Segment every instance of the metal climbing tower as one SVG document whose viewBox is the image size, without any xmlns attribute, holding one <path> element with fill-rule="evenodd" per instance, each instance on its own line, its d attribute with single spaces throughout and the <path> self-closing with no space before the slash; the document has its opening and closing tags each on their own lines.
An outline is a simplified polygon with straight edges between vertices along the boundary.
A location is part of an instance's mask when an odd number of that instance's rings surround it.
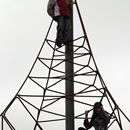
<svg viewBox="0 0 130 130">
<path fill-rule="evenodd" d="M 52 21 L 49 27 L 47 34 L 38 54 L 25 80 L 21 86 L 19 90 L 11 101 L 1 114 L 1 130 L 50 130 L 54 129 L 63 130 L 75 130 L 82 125 L 84 117 L 85 110 L 89 110 L 91 115 L 92 111 L 94 102 L 101 101 L 105 108 L 111 115 L 111 119 L 107 130 L 128 130 L 130 126 L 130 120 L 120 108 L 112 96 L 105 83 L 100 73 L 93 55 L 88 38 L 81 15 L 77 1 L 78 0 L 74 0 L 73 10 L 75 11 L 74 20 L 76 17 L 76 23 L 77 24 L 73 23 L 74 33 L 72 34 L 73 40 L 69 45 L 62 45 L 62 47 L 58 48 L 55 43 L 54 37 L 55 31 L 55 22 Z"/>
</svg>

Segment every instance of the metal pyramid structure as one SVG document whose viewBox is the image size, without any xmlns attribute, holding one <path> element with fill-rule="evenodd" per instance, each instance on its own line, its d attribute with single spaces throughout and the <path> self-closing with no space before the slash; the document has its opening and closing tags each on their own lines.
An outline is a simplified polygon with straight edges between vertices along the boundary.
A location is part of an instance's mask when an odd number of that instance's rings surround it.
<svg viewBox="0 0 130 130">
<path fill-rule="evenodd" d="M 91 115 L 94 103 L 101 101 L 105 108 L 111 115 L 111 119 L 108 128 L 110 130 L 128 130 L 130 126 L 130 121 L 124 113 L 117 104 L 109 91 L 99 71 L 94 58 L 87 35 L 82 19 L 78 5 L 76 0 L 75 1 L 74 8 L 75 16 L 77 23 L 74 27 L 75 33 L 72 44 L 64 45 L 60 48 L 56 46 L 54 38 L 55 30 L 55 22 L 52 21 L 49 28 L 46 36 L 42 46 L 34 62 L 30 71 L 25 80 L 16 94 L 12 100 L 1 114 L 1 130 L 53 130 L 51 129 L 65 130 L 66 110 L 66 99 L 70 101 L 74 104 L 74 124 L 75 130 L 82 125 L 84 117 L 85 110 L 90 110 L 90 115 Z M 67 95 L 65 91 L 65 82 L 68 81 L 74 85 L 74 91 L 73 95 Z M 66 71 L 65 66 L 66 63 L 73 65 L 73 73 L 66 76 Z M 73 49 L 73 57 L 65 57 L 66 53 L 70 53 Z"/>
</svg>

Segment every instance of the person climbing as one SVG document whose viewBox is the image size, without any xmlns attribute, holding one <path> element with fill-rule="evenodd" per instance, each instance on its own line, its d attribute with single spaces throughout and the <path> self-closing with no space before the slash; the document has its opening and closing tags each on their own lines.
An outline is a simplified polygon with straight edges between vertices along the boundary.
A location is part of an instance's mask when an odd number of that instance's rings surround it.
<svg viewBox="0 0 130 130">
<path fill-rule="evenodd" d="M 110 114 L 103 109 L 103 104 L 102 106 L 101 102 L 96 102 L 94 105 L 93 114 L 90 121 L 88 119 L 88 111 L 86 111 L 85 115 L 85 119 L 83 125 L 84 123 L 85 128 L 81 127 L 78 128 L 78 130 L 87 130 L 91 128 L 92 127 L 96 128 L 94 129 L 97 130 L 107 130 L 107 127 L 110 121 Z"/>
<path fill-rule="evenodd" d="M 61 45 L 66 43 L 70 41 L 70 33 L 69 35 L 71 27 L 70 26 L 70 22 L 71 10 L 70 12 L 72 0 L 50 0 L 48 1 L 47 10 L 48 14 L 57 22 L 57 29 L 56 44 L 59 47 L 61 47 Z"/>
</svg>

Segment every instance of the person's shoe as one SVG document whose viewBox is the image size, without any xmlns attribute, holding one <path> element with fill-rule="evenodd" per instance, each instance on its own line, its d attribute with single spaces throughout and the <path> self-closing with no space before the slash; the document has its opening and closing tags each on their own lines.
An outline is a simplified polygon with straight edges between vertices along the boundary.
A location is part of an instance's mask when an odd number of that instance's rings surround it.
<svg viewBox="0 0 130 130">
<path fill-rule="evenodd" d="M 62 40 L 56 39 L 56 45 L 59 47 L 61 47 L 62 43 Z"/>
</svg>

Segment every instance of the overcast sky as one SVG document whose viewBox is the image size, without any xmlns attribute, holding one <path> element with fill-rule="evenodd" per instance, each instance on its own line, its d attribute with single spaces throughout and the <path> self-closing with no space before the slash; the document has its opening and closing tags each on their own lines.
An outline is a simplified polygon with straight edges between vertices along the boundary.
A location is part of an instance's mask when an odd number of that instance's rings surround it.
<svg viewBox="0 0 130 130">
<path fill-rule="evenodd" d="M 107 86 L 117 103 L 124 112 L 130 117 L 130 106 L 129 99 L 130 87 L 129 83 L 130 79 L 130 32 L 130 0 L 77 0 L 80 8 L 83 19 L 88 35 L 91 47 L 100 72 Z M 51 21 L 51 18 L 47 15 L 46 10 L 47 0 L 0 0 L 0 114 L 6 106 L 14 96 L 17 92 L 27 75 L 36 57 L 44 39 L 48 28 Z"/>
</svg>

